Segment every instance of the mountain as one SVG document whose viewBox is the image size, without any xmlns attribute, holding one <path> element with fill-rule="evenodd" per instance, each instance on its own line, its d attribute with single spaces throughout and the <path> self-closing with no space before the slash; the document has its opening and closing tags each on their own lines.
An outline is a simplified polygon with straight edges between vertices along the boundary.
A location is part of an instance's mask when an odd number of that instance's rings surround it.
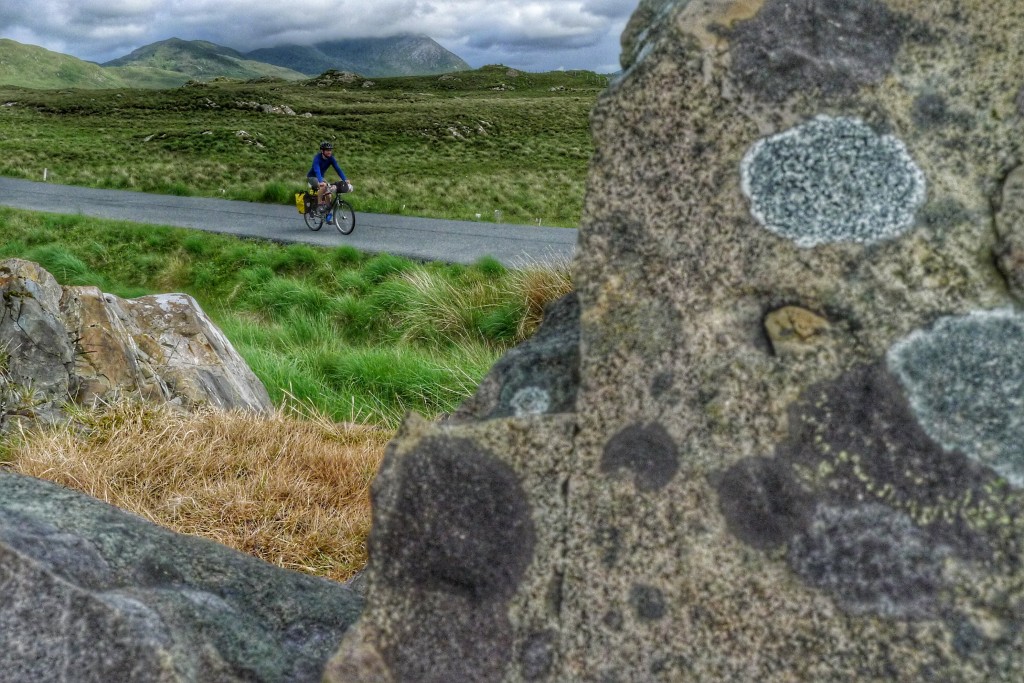
<svg viewBox="0 0 1024 683">
<path fill-rule="evenodd" d="M 216 77 L 247 79 L 263 77 L 275 77 L 291 80 L 306 79 L 306 74 L 276 65 L 253 60 L 233 49 L 205 41 L 190 41 L 172 38 L 142 47 L 122 57 L 103 63 L 102 67 L 148 67 L 179 73 L 194 80 L 209 80 Z"/>
<path fill-rule="evenodd" d="M 320 74 L 329 69 L 352 72 L 368 77 L 407 76 L 440 74 L 470 69 L 466 62 L 425 35 L 402 34 L 383 38 L 357 38 L 323 42 L 308 46 L 289 45 L 260 49 L 245 53 L 246 58 L 280 66 L 311 76 Z"/>
</svg>

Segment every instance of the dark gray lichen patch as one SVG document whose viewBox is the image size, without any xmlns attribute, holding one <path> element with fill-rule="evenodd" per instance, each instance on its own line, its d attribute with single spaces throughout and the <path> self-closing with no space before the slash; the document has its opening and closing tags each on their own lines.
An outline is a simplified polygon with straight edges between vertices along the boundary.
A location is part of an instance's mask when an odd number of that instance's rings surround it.
<svg viewBox="0 0 1024 683">
<path fill-rule="evenodd" d="M 607 526 L 600 526 L 595 533 L 595 544 L 602 550 L 601 559 L 604 566 L 610 569 L 617 563 L 623 550 L 622 534 L 618 528 Z"/>
<path fill-rule="evenodd" d="M 534 554 L 535 533 L 528 499 L 514 470 L 469 439 L 433 437 L 422 440 L 413 451 L 401 457 L 390 451 L 374 484 L 375 514 L 368 545 L 373 564 L 392 591 L 409 597 L 401 603 L 406 613 L 393 619 L 394 631 L 382 648 L 382 654 L 397 680 L 436 681 L 500 681 L 513 660 L 513 632 L 507 609 Z M 376 505 L 386 485 L 388 505 Z"/>
<path fill-rule="evenodd" d="M 900 235 L 914 225 L 916 212 L 926 199 L 926 184 L 924 176 L 900 140 L 890 135 L 879 135 L 859 119 L 819 116 L 780 134 L 760 140 L 751 147 L 741 163 L 742 190 L 750 202 L 751 215 L 765 228 L 804 247 L 844 241 L 871 243 Z"/>
<path fill-rule="evenodd" d="M 1008 511 L 1007 502 L 998 496 L 998 480 L 994 473 L 968 459 L 963 453 L 947 450 L 927 435 L 917 420 L 897 380 L 881 363 L 854 368 L 837 379 L 811 386 L 790 409 L 790 434 L 776 450 L 776 458 L 790 464 L 818 499 L 832 505 L 854 506 L 871 500 L 907 514 L 938 543 L 951 546 L 960 556 L 992 562 L 998 557 L 1020 557 L 1020 542 L 1004 543 L 992 510 Z"/>
<path fill-rule="evenodd" d="M 941 567 L 944 551 L 919 530 L 907 516 L 883 505 L 869 504 L 853 507 L 819 506 L 806 531 L 795 538 L 790 547 L 789 556 L 792 569 L 811 585 L 830 593 L 849 611 L 856 614 L 869 613 L 898 618 L 925 618 L 935 613 L 942 584 Z"/>
<path fill-rule="evenodd" d="M 674 381 L 674 376 L 672 372 L 662 372 L 655 377 L 651 383 L 651 395 L 655 398 L 660 398 L 667 391 L 672 388 Z"/>
<path fill-rule="evenodd" d="M 666 602 L 662 591 L 658 587 L 642 584 L 636 584 L 630 590 L 630 602 L 637 618 L 643 621 L 656 621 L 661 619 L 665 616 L 667 609 Z"/>
<path fill-rule="evenodd" d="M 623 469 L 633 474 L 635 487 L 642 492 L 657 491 L 668 485 L 675 476 L 680 466 L 680 458 L 677 445 L 662 425 L 655 423 L 650 425 L 632 425 L 620 431 L 606 444 L 601 461 L 601 471 L 607 474 L 613 473 Z"/>
<path fill-rule="evenodd" d="M 419 683 L 450 683 L 454 681 L 470 681 L 482 683 L 500 683 L 513 663 L 514 636 L 506 605 L 498 600 L 473 605 L 463 597 L 437 592 L 424 593 L 417 590 L 409 602 L 408 612 L 392 622 L 392 632 L 380 652 L 396 682 L 415 681 Z"/>
<path fill-rule="evenodd" d="M 427 590 L 455 593 L 476 600 L 509 599 L 514 593 L 532 557 L 535 535 L 526 495 L 515 472 L 507 465 L 466 439 L 429 438 L 398 463 L 396 475 L 397 498 L 386 524 L 374 524 L 370 539 L 371 553 L 395 582 Z"/>
<path fill-rule="evenodd" d="M 792 569 L 808 583 L 827 592 L 849 611 L 906 619 L 935 614 L 947 588 L 940 568 L 945 557 L 953 555 L 993 573 L 1016 573 L 1024 564 L 1024 497 L 1008 487 L 996 473 L 958 451 L 948 450 L 929 436 L 918 422 L 900 383 L 883 362 L 853 368 L 837 378 L 810 386 L 790 407 L 788 434 L 771 457 L 745 459 L 710 478 L 719 495 L 719 506 L 731 532 L 753 547 L 769 551 L 787 544 L 787 559 Z"/>
<path fill-rule="evenodd" d="M 779 101 L 792 93 L 815 88 L 826 94 L 848 94 L 863 86 L 880 82 L 889 72 L 903 40 L 903 22 L 879 0 L 767 0 L 756 16 L 749 20 L 738 22 L 733 30 L 730 50 L 732 74 L 744 87 L 765 99 Z"/>
<path fill-rule="evenodd" d="M 949 126 L 954 126 L 964 129 L 970 128 L 972 123 L 971 115 L 965 112 L 955 111 L 949 107 L 946 97 L 936 92 L 929 91 L 922 93 L 915 98 L 911 111 L 912 120 L 918 128 L 926 129 Z"/>
<path fill-rule="evenodd" d="M 746 458 L 712 480 L 718 493 L 719 507 L 732 533 L 747 544 L 760 549 L 767 549 L 783 545 L 796 533 L 805 528 L 813 507 L 813 497 L 797 480 L 788 464 L 774 458 Z"/>
<path fill-rule="evenodd" d="M 1016 486 L 1024 486 L 1024 337 L 1024 317 L 1010 310 L 998 310 L 940 319 L 931 329 L 917 331 L 892 347 L 888 354 L 888 364 L 906 389 L 915 414 L 928 434 L 948 449 L 961 451 L 977 462 L 990 467 Z"/>
<path fill-rule="evenodd" d="M 965 223 L 971 219 L 971 213 L 962 203 L 953 198 L 947 197 L 926 203 L 918 213 L 918 217 L 921 223 L 933 229 L 940 230 L 948 229 Z"/>
</svg>

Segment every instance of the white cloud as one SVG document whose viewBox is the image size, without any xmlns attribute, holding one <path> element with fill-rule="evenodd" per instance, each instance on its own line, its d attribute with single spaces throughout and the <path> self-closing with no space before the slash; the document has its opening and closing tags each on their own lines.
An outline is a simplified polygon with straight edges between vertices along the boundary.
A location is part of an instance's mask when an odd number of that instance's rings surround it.
<svg viewBox="0 0 1024 683">
<path fill-rule="evenodd" d="M 38 0 L 30 4 L 0 0 L 0 36 L 99 62 L 119 57 L 143 45 L 172 37 L 207 40 L 242 51 L 288 43 L 306 44 L 344 38 L 377 37 L 406 32 L 428 35 L 476 67 L 496 62 L 532 71 L 577 67 L 607 72 L 618 68 L 619 36 L 639 0 L 377 0 L 371 3 L 354 3 L 335 0 L 306 0 L 298 5 L 277 0 Z"/>
</svg>

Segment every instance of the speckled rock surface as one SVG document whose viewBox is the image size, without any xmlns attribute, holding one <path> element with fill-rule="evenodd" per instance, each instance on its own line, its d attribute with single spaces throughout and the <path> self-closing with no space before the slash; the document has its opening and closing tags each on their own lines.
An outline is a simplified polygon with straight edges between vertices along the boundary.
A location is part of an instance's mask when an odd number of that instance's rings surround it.
<svg viewBox="0 0 1024 683">
<path fill-rule="evenodd" d="M 213 542 L 173 533 L 95 499 L 37 479 L 0 471 L 0 680 L 9 683 L 214 682 L 317 683 L 325 663 L 361 610 L 362 598 L 345 585 L 278 568 Z"/>
<path fill-rule="evenodd" d="M 642 0 L 623 37 L 623 75 L 601 98 L 591 118 L 596 147 L 574 275 L 579 301 L 579 389 L 572 409 L 517 418 L 478 413 L 479 422 L 431 426 L 412 424 L 397 439 L 377 485 L 367 611 L 332 662 L 327 680 L 415 680 L 427 670 L 443 672 L 425 680 L 537 681 L 1012 681 L 1024 679 L 1024 337 L 1023 108 L 1024 5 L 1015 0 Z M 479 484 L 447 488 L 440 472 Z M 416 546 L 431 570 L 410 570 Z M 436 485 L 412 485 L 419 469 Z"/>
</svg>

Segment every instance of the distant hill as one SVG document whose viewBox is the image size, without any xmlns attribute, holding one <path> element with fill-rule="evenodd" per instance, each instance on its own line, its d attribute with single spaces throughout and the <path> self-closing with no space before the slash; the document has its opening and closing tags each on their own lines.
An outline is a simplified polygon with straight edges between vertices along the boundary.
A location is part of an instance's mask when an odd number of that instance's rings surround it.
<svg viewBox="0 0 1024 683">
<path fill-rule="evenodd" d="M 0 84 L 41 89 L 75 88 L 88 89 L 123 88 L 164 88 L 177 87 L 191 80 L 209 80 L 218 76 L 248 79 L 270 76 L 296 80 L 305 79 L 306 75 L 273 65 L 250 62 L 242 57 L 231 55 L 234 51 L 207 43 L 192 45 L 187 41 L 166 41 L 143 48 L 114 62 L 101 65 L 33 45 L 24 44 L 8 39 L 0 39 Z"/>
<path fill-rule="evenodd" d="M 245 52 L 247 58 L 292 69 L 310 76 L 317 75 L 331 69 L 356 73 L 368 77 L 434 75 L 466 70 L 470 68 L 466 62 L 425 35 L 404 34 L 390 37 L 347 39 L 319 43 L 309 46 L 288 45 Z"/>
<path fill-rule="evenodd" d="M 24 44 L 8 39 L 0 39 L 0 83 L 31 88 L 111 88 L 126 87 L 127 84 L 118 72 L 105 69 L 96 64 L 83 61 L 71 56 L 53 52 L 37 46 Z"/>
<path fill-rule="evenodd" d="M 187 79 L 208 80 L 218 77 L 249 79 L 264 77 L 274 77 L 289 80 L 300 80 L 307 77 L 304 73 L 272 64 L 256 61 L 230 48 L 205 41 L 192 41 L 172 38 L 142 47 L 122 57 L 103 63 L 102 67 L 147 67 L 183 74 Z"/>
</svg>

